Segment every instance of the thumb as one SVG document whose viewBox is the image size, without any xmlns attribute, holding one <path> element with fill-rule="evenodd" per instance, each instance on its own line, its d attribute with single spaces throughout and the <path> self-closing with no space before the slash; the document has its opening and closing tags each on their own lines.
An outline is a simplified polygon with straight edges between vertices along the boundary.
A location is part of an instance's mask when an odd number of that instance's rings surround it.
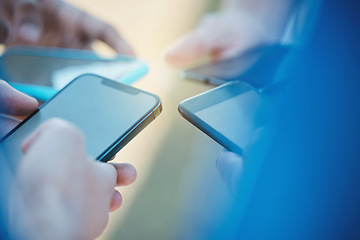
<svg viewBox="0 0 360 240">
<path fill-rule="evenodd" d="M 15 41 L 22 43 L 27 43 L 31 44 L 36 43 L 40 40 L 42 34 L 42 30 L 41 13 L 39 7 L 40 7 L 35 1 L 27 0 L 20 0 L 16 2 L 14 14 L 15 13 L 14 17 L 15 31 L 14 35 Z"/>
<path fill-rule="evenodd" d="M 0 80 L 0 103 L 1 101 L 0 109 L 0 113 L 3 113 L 7 114 L 20 116 L 29 114 L 37 109 L 38 105 L 38 104 L 37 100 L 18 91 L 11 87 L 9 84 L 2 80 Z"/>
</svg>

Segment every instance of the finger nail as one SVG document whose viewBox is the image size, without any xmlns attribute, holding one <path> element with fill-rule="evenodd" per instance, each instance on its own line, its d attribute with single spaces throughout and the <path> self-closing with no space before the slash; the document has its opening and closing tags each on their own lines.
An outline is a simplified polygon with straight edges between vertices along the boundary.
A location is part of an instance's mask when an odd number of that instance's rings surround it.
<svg viewBox="0 0 360 240">
<path fill-rule="evenodd" d="M 39 26 L 33 23 L 25 23 L 19 27 L 18 37 L 25 42 L 34 43 L 38 42 L 40 40 L 41 32 Z"/>
</svg>

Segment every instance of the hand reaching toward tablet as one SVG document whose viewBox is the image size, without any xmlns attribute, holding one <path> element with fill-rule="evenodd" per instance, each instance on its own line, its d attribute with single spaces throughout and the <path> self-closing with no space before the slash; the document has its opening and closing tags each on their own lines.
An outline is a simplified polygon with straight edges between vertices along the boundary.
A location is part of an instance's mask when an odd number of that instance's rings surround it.
<svg viewBox="0 0 360 240">
<path fill-rule="evenodd" d="M 121 37 L 113 27 L 87 14 L 81 10 L 70 5 L 60 0 L 0 0 L 0 39 L 6 46 L 21 45 L 30 45 L 71 48 L 84 49 L 90 49 L 92 43 L 96 40 L 102 41 L 119 53 L 133 55 L 132 49 Z"/>
</svg>

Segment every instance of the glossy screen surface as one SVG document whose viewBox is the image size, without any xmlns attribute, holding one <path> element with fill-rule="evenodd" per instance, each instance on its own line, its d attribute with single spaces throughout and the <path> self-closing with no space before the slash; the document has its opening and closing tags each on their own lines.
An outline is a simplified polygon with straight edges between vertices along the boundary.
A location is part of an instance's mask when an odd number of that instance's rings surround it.
<svg viewBox="0 0 360 240">
<path fill-rule="evenodd" d="M 33 116 L 1 143 L 10 154 L 13 161 L 19 160 L 22 155 L 20 147 L 22 142 L 34 129 L 47 120 L 55 117 L 63 119 L 70 122 L 80 129 L 85 135 L 87 143 L 87 149 L 88 153 L 91 157 L 96 158 L 118 139 L 125 135 L 134 125 L 140 121 L 154 109 L 159 103 L 156 97 L 126 85 L 94 76 L 88 75 L 79 78 L 75 80 L 45 105 Z"/>
</svg>

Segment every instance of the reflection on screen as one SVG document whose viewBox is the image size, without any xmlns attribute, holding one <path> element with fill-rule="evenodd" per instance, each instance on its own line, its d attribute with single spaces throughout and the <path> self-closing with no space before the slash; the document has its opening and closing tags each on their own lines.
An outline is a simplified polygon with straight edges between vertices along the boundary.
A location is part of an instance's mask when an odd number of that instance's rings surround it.
<svg viewBox="0 0 360 240">
<path fill-rule="evenodd" d="M 262 110 L 268 107 L 270 103 L 269 103 L 255 91 L 248 91 L 229 99 L 206 108 L 195 113 L 195 115 L 208 124 L 210 127 L 223 135 L 232 142 L 241 148 L 244 148 L 250 141 L 253 133 L 266 116 L 261 114 Z"/>
<path fill-rule="evenodd" d="M 22 155 L 20 147 L 23 140 L 38 126 L 48 119 L 56 117 L 69 121 L 82 131 L 86 137 L 88 154 L 93 158 L 97 158 L 102 153 L 136 123 L 156 105 L 156 99 L 152 96 L 141 92 L 135 95 L 104 85 L 94 77 L 85 76 L 71 84 L 48 103 L 36 114 L 20 128 L 5 140 L 2 144 L 11 154 L 11 158 L 15 161 L 19 160 Z"/>
</svg>

